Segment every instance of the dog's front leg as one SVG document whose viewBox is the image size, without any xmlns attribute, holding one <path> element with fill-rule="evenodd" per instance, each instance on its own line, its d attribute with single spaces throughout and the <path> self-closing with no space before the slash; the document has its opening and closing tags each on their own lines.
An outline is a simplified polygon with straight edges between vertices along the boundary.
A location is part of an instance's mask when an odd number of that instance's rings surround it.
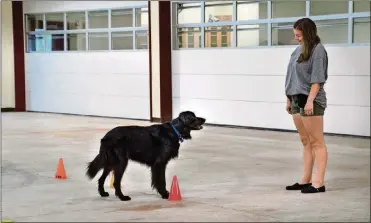
<svg viewBox="0 0 371 223">
<path fill-rule="evenodd" d="M 166 163 L 161 162 L 157 162 L 152 166 L 151 170 L 152 174 L 152 187 L 156 189 L 163 199 L 168 199 L 169 195 L 169 193 L 166 189 L 166 182 L 165 175 L 166 167 Z"/>
</svg>

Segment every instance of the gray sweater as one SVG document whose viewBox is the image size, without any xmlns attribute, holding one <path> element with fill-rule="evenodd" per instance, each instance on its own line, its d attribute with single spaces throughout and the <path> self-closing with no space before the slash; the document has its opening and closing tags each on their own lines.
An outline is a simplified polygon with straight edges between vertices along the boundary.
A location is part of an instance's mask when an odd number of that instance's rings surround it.
<svg viewBox="0 0 371 223">
<path fill-rule="evenodd" d="M 324 89 L 324 85 L 327 80 L 328 76 L 328 60 L 327 53 L 323 45 L 320 43 L 315 46 L 315 47 L 311 56 L 309 60 L 301 63 L 297 62 L 301 52 L 301 45 L 296 48 L 292 54 L 288 65 L 285 83 L 285 90 L 286 96 L 291 96 L 301 94 L 309 95 L 312 83 L 320 83 L 320 88 L 314 101 L 324 108 L 328 107 L 327 106 L 327 102 L 326 93 Z"/>
</svg>

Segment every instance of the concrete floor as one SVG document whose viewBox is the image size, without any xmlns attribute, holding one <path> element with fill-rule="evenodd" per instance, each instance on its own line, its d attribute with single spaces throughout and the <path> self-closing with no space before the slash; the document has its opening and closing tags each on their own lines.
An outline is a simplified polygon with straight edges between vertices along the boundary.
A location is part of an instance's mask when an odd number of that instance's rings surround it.
<svg viewBox="0 0 371 223">
<path fill-rule="evenodd" d="M 300 142 L 296 133 L 288 133 L 226 128 L 206 126 L 203 131 L 194 133 L 194 139 L 182 145 L 179 159 L 170 163 L 167 174 L 168 189 L 173 176 L 177 175 L 184 200 L 180 202 L 170 202 L 162 199 L 150 188 L 150 172 L 138 164 L 131 162 L 122 183 L 124 193 L 132 197 L 131 202 L 121 202 L 114 195 L 113 189 L 109 188 L 109 177 L 106 183 L 110 197 L 104 199 L 98 196 L 95 179 L 89 182 L 85 175 L 85 166 L 98 152 L 100 138 L 111 128 L 117 125 L 146 125 L 150 123 L 126 120 L 37 113 L 2 113 L 2 218 L 17 221 L 97 221 L 113 222 L 118 221 L 261 221 L 370 221 L 370 139 L 328 136 L 326 137 L 329 154 L 328 168 L 326 178 L 327 193 L 318 194 L 302 194 L 298 191 L 285 191 L 285 186 L 298 180 L 302 167 Z M 54 178 L 59 157 L 63 158 L 68 180 L 58 180 Z"/>
</svg>

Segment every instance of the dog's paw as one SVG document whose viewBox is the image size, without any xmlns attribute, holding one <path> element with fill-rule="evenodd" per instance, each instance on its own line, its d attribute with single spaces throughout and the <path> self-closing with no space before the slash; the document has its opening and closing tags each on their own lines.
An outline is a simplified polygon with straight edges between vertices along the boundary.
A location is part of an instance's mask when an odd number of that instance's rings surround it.
<svg viewBox="0 0 371 223">
<path fill-rule="evenodd" d="M 100 196 L 103 197 L 108 197 L 109 195 L 109 193 L 107 192 L 100 192 Z"/>
<path fill-rule="evenodd" d="M 131 199 L 131 197 L 123 195 L 115 195 L 122 201 L 130 201 Z"/>
<path fill-rule="evenodd" d="M 127 196 L 121 196 L 118 198 L 122 201 L 130 201 L 131 199 L 131 197 Z"/>
<path fill-rule="evenodd" d="M 169 197 L 169 193 L 167 190 L 165 193 L 161 194 L 162 199 L 168 199 Z"/>
</svg>

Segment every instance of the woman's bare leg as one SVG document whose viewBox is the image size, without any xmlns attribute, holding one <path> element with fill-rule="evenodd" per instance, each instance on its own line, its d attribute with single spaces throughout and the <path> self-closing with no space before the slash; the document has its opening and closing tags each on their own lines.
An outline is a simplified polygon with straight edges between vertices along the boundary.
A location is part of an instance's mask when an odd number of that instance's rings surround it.
<svg viewBox="0 0 371 223">
<path fill-rule="evenodd" d="M 302 116 L 301 118 L 304 125 L 309 135 L 310 139 L 311 148 L 315 151 L 316 169 L 316 173 L 312 181 L 313 187 L 318 188 L 324 185 L 325 172 L 326 170 L 328 156 L 327 149 L 324 138 L 323 129 L 323 116 Z"/>
<path fill-rule="evenodd" d="M 312 148 L 310 141 L 310 137 L 302 121 L 300 114 L 294 114 L 293 117 L 294 122 L 299 134 L 300 139 L 304 147 L 303 152 L 303 163 L 304 161 L 303 169 L 303 173 L 301 179 L 300 178 L 299 184 L 306 184 L 311 182 L 312 176 L 312 172 L 315 158 L 314 154 L 314 150 Z"/>
</svg>

